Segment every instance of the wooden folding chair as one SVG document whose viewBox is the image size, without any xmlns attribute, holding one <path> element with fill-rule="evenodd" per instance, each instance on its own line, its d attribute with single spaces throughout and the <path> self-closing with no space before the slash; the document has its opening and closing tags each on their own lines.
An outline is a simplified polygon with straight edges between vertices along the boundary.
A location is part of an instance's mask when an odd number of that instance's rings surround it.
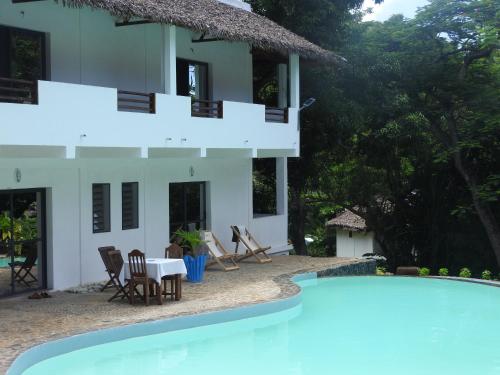
<svg viewBox="0 0 500 375">
<path fill-rule="evenodd" d="M 233 233 L 233 241 L 236 242 L 235 254 L 237 254 L 236 260 L 239 262 L 250 257 L 254 257 L 258 263 L 267 263 L 272 262 L 271 258 L 266 252 L 272 247 L 262 247 L 250 233 L 245 226 L 231 226 Z M 245 254 L 238 255 L 239 245 L 241 242 L 245 248 Z"/>
<path fill-rule="evenodd" d="M 176 297 L 178 301 L 181 297 L 181 281 L 178 275 L 168 275 L 162 277 L 163 287 L 163 294 L 165 297 L 170 296 L 173 301 Z M 176 243 L 173 243 L 165 249 L 165 258 L 176 259 L 183 259 L 183 254 L 184 252 L 182 247 Z M 168 285 L 170 281 L 170 292 L 168 292 Z"/>
<path fill-rule="evenodd" d="M 130 272 L 129 291 L 131 305 L 135 303 L 136 286 L 143 285 L 144 295 L 144 300 L 146 305 L 149 305 L 150 287 L 154 288 L 158 303 L 160 306 L 162 303 L 162 298 L 161 285 L 156 282 L 157 281 L 148 277 L 145 256 L 140 250 L 135 249 L 128 254 Z"/>
<path fill-rule="evenodd" d="M 110 302 L 116 298 L 120 297 L 122 300 L 125 298 L 129 299 L 129 291 L 126 289 L 130 286 L 126 279 L 124 286 L 120 280 L 120 275 L 123 269 L 124 261 L 120 250 L 109 250 L 107 254 L 109 263 L 109 270 L 111 286 L 115 287 L 116 291 L 114 295 L 107 300 Z"/>
<path fill-rule="evenodd" d="M 32 269 L 36 264 L 37 259 L 38 255 L 38 250 L 36 246 L 29 248 L 26 257 L 24 261 L 15 261 L 8 264 L 14 271 L 14 280 L 20 284 L 24 284 L 26 287 L 30 288 L 32 284 L 38 282 L 38 278 L 32 274 Z M 20 268 L 16 270 L 17 266 Z"/>
<path fill-rule="evenodd" d="M 208 248 L 211 258 L 206 265 L 206 269 L 214 265 L 219 265 L 224 271 L 228 271 L 237 270 L 240 268 L 236 263 L 237 255 L 228 253 L 222 244 L 212 232 L 208 231 L 204 231 L 202 234 L 202 239 L 205 243 Z"/>
<path fill-rule="evenodd" d="M 103 247 L 99 247 L 98 250 L 99 252 L 105 267 L 106 272 L 108 273 L 109 279 L 105 285 L 101 288 L 101 292 L 108 288 L 112 288 L 114 287 L 112 274 L 111 273 L 109 259 L 108 252 L 111 251 L 116 250 L 114 246 L 105 246 Z"/>
</svg>

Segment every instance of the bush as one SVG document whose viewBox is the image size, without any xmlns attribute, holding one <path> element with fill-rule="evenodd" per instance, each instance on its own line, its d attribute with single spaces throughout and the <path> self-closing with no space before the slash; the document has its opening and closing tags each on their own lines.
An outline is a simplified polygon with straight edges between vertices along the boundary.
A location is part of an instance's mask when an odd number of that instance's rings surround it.
<svg viewBox="0 0 500 375">
<path fill-rule="evenodd" d="M 440 268 L 438 272 L 439 276 L 441 276 L 445 277 L 449 275 L 449 272 L 447 268 Z"/>
<path fill-rule="evenodd" d="M 459 273 L 459 277 L 466 278 L 471 278 L 472 275 L 470 270 L 467 268 L 465 267 L 461 269 Z"/>
<path fill-rule="evenodd" d="M 419 269 L 419 276 L 429 276 L 430 274 L 430 269 L 426 267 L 423 267 Z"/>
<path fill-rule="evenodd" d="M 492 272 L 488 270 L 484 270 L 481 275 L 482 279 L 485 280 L 491 280 L 492 278 Z"/>
<path fill-rule="evenodd" d="M 386 273 L 386 268 L 384 267 L 377 267 L 376 270 L 376 275 L 380 276 L 384 276 Z"/>
</svg>

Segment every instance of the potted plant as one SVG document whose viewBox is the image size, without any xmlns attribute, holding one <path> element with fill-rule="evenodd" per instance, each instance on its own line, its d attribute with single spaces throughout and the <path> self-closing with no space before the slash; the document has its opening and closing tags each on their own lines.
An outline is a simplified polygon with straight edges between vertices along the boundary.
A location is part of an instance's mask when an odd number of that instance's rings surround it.
<svg viewBox="0 0 500 375">
<path fill-rule="evenodd" d="M 187 271 L 187 280 L 191 282 L 202 282 L 207 258 L 207 252 L 204 246 L 204 241 L 201 240 L 199 231 L 190 232 L 182 230 L 175 231 L 175 235 L 180 239 L 180 245 L 188 249 L 187 254 L 183 258 Z"/>
</svg>

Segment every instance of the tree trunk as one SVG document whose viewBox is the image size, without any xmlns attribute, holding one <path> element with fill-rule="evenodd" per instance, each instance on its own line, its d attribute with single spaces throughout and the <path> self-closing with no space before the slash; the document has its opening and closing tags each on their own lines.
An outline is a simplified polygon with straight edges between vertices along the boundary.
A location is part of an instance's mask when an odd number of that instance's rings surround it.
<svg viewBox="0 0 500 375">
<path fill-rule="evenodd" d="M 305 201 L 302 195 L 300 190 L 296 189 L 296 187 L 291 186 L 290 189 L 291 194 L 290 211 L 290 237 L 292 241 L 295 251 L 297 255 L 307 255 L 307 250 L 305 242 L 305 220 L 306 216 L 305 207 Z"/>
<path fill-rule="evenodd" d="M 500 228 L 494 215 L 489 205 L 481 199 L 478 193 L 478 186 L 474 173 L 465 166 L 462 160 L 462 156 L 458 150 L 454 155 L 454 164 L 460 174 L 464 179 L 471 193 L 474 206 L 476 211 L 485 230 L 495 255 L 498 264 L 500 267 Z"/>
</svg>

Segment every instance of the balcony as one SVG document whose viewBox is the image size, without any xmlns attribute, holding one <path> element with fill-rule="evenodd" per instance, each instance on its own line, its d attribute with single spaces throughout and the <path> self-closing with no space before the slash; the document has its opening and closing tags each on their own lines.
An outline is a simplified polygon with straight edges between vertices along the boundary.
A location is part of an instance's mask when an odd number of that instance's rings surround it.
<svg viewBox="0 0 500 375">
<path fill-rule="evenodd" d="M 1 86 L 0 119 L 15 119 L 16 126 L 2 127 L 2 155 L 13 157 L 55 157 L 59 158 L 92 157 L 226 157 L 255 157 L 298 156 L 299 133 L 297 126 L 297 109 L 293 108 L 271 113 L 262 105 L 227 101 L 204 102 L 194 101 L 189 97 L 163 94 L 143 93 L 86 85 L 41 81 L 36 84 L 26 81 L 8 81 L 4 79 Z"/>
</svg>

